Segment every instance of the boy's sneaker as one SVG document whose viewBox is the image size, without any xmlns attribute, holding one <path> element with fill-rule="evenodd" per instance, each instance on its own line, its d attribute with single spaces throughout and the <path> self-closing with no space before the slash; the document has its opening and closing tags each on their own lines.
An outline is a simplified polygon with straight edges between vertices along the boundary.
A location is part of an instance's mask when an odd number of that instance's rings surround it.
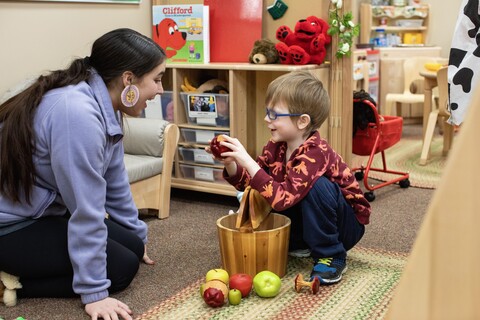
<svg viewBox="0 0 480 320">
<path fill-rule="evenodd" d="M 311 274 L 311 278 L 316 277 L 318 278 L 321 284 L 331 284 L 339 282 L 342 278 L 342 274 L 347 271 L 346 259 L 342 258 L 319 258 L 314 264 Z"/>
<path fill-rule="evenodd" d="M 288 254 L 290 256 L 298 258 L 303 258 L 310 257 L 311 252 L 310 249 L 297 249 L 295 250 L 289 251 Z"/>
</svg>

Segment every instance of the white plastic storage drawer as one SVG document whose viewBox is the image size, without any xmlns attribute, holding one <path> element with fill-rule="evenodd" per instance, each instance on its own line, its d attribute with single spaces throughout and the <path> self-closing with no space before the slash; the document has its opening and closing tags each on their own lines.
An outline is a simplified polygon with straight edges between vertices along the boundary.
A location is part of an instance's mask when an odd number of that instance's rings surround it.
<svg viewBox="0 0 480 320">
<path fill-rule="evenodd" d="M 189 124 L 207 125 L 225 127 L 230 127 L 229 110 L 230 110 L 229 103 L 229 94 L 215 94 L 211 93 L 203 94 L 189 93 L 181 92 L 180 94 L 186 113 L 187 119 Z M 189 105 L 189 97 L 191 102 Z M 215 101 L 215 103 L 208 103 L 211 102 Z M 204 103 L 200 102 L 204 100 Z"/>
<path fill-rule="evenodd" d="M 206 152 L 205 149 L 197 148 L 192 148 L 178 147 L 180 155 L 182 161 L 187 162 L 193 163 L 208 164 L 221 164 L 221 162 L 217 161 L 212 158 L 212 155 Z"/>
<path fill-rule="evenodd" d="M 228 184 L 223 177 L 223 169 L 221 169 L 210 167 L 204 167 L 192 165 L 180 164 L 179 166 L 182 173 L 183 178 L 202 181 L 215 182 L 219 183 Z"/>
<path fill-rule="evenodd" d="M 228 136 L 228 131 L 221 131 L 203 130 L 197 129 L 181 128 L 180 130 L 182 135 L 185 142 L 203 144 L 208 144 L 210 140 L 214 138 L 214 137 L 223 134 L 227 134 Z"/>
</svg>

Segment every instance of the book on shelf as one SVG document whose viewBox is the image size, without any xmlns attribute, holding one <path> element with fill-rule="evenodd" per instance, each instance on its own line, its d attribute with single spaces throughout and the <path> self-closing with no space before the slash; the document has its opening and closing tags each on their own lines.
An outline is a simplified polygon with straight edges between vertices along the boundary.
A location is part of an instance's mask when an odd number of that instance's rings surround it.
<svg viewBox="0 0 480 320">
<path fill-rule="evenodd" d="M 247 62 L 255 41 L 262 38 L 262 24 L 263 0 L 204 0 L 204 5 L 208 6 L 210 10 L 210 43 L 211 47 L 210 54 L 210 62 Z"/>
<path fill-rule="evenodd" d="M 210 39 L 209 16 L 209 7 L 201 4 L 173 5 L 156 5 L 152 6 L 152 18 L 153 23 L 152 30 L 152 38 L 157 43 L 166 51 L 167 57 L 167 63 L 206 63 L 210 62 Z"/>
</svg>

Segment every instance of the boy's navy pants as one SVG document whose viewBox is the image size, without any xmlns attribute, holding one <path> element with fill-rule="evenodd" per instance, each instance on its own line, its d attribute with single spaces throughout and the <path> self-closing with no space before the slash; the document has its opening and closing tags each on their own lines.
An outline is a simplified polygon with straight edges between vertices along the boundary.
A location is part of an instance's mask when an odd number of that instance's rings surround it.
<svg viewBox="0 0 480 320">
<path fill-rule="evenodd" d="M 280 213 L 287 216 L 291 219 L 290 250 L 303 249 L 309 248 L 314 259 L 331 257 L 346 258 L 346 252 L 354 246 L 362 237 L 366 227 L 358 222 L 352 207 L 345 199 L 338 185 L 324 177 L 320 177 L 316 182 L 308 194 L 298 204 Z"/>
</svg>

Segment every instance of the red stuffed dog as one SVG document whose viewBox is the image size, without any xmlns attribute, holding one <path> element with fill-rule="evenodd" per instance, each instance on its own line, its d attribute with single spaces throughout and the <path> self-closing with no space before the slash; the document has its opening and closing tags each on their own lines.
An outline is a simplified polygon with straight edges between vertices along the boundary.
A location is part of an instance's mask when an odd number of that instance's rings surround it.
<svg viewBox="0 0 480 320">
<path fill-rule="evenodd" d="M 325 46 L 331 42 L 331 36 L 327 34 L 329 26 L 327 22 L 315 16 L 310 16 L 305 19 L 300 20 L 296 23 L 294 32 L 287 26 L 281 26 L 277 29 L 276 38 L 281 42 L 276 44 L 276 48 L 279 54 L 281 64 L 294 64 L 298 65 L 309 64 L 322 64 L 326 55 L 326 50 Z"/>
<path fill-rule="evenodd" d="M 165 18 L 158 24 L 153 26 L 153 40 L 162 47 L 165 51 L 168 59 L 172 57 L 186 44 L 186 32 L 180 32 L 178 26 L 175 21 L 169 18 Z"/>
</svg>

